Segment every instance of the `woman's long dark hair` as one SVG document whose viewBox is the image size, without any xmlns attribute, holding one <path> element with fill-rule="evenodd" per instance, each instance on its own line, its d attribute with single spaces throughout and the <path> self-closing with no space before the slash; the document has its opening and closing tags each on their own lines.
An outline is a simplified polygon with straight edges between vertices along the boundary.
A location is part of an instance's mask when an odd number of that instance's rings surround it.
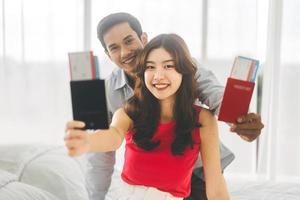
<svg viewBox="0 0 300 200">
<path fill-rule="evenodd" d="M 134 142 L 142 149 L 150 151 L 157 147 L 160 143 L 160 141 L 153 141 L 152 139 L 158 125 L 160 118 L 160 110 L 161 112 L 159 101 L 147 88 L 145 84 L 144 73 L 146 69 L 146 62 L 149 54 L 153 49 L 163 48 L 175 59 L 175 68 L 178 73 L 182 74 L 182 82 L 176 93 L 176 100 L 173 108 L 174 118 L 176 122 L 175 134 L 175 138 L 172 144 L 171 149 L 173 155 L 182 155 L 187 146 L 192 146 L 194 143 L 192 136 L 193 128 L 201 126 L 198 122 L 198 116 L 194 108 L 194 104 L 196 97 L 196 84 L 194 76 L 195 76 L 196 68 L 184 40 L 176 34 L 162 34 L 152 39 L 148 44 L 147 44 L 138 57 L 137 74 L 137 78 L 133 97 L 128 100 L 125 106 L 125 110 L 134 123 L 135 134 L 133 136 Z"/>
</svg>

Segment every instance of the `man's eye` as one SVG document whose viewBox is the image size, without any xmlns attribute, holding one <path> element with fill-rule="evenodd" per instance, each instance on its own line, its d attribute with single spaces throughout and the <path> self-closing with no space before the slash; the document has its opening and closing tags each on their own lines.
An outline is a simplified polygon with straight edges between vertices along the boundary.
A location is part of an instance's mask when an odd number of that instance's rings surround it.
<svg viewBox="0 0 300 200">
<path fill-rule="evenodd" d="M 111 46 L 110 51 L 114 51 L 118 49 L 118 47 L 112 47 Z"/>
<path fill-rule="evenodd" d="M 133 39 L 128 39 L 130 40 L 126 40 L 126 44 L 128 44 L 132 43 Z"/>
</svg>

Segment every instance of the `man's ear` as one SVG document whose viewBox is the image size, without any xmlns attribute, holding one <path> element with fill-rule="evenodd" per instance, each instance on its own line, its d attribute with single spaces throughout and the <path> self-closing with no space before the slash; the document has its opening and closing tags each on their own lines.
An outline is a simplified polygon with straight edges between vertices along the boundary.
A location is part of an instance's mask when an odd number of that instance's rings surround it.
<svg viewBox="0 0 300 200">
<path fill-rule="evenodd" d="M 141 38 L 142 44 L 145 46 L 148 42 L 148 38 L 147 33 L 143 32 L 140 38 Z"/>
</svg>

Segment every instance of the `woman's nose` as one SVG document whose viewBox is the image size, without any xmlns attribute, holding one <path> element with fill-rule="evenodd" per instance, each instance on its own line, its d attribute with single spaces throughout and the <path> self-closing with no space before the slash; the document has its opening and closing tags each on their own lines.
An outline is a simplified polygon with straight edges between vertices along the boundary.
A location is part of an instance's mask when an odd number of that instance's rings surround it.
<svg viewBox="0 0 300 200">
<path fill-rule="evenodd" d="M 154 76 L 154 80 L 160 80 L 164 78 L 164 71 L 159 69 L 158 68 L 155 72 Z"/>
</svg>

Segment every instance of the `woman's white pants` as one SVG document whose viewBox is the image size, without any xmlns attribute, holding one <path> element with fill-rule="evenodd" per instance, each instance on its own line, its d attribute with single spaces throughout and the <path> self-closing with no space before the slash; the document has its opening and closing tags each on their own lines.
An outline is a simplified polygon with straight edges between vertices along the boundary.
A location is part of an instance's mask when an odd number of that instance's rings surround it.
<svg viewBox="0 0 300 200">
<path fill-rule="evenodd" d="M 121 185 L 120 183 L 120 187 L 117 192 L 113 195 L 113 199 L 109 198 L 104 199 L 107 200 L 181 200 L 184 198 L 176 197 L 175 197 L 171 194 L 167 192 L 164 192 L 152 187 L 140 186 L 127 184 L 123 180 Z"/>
</svg>

